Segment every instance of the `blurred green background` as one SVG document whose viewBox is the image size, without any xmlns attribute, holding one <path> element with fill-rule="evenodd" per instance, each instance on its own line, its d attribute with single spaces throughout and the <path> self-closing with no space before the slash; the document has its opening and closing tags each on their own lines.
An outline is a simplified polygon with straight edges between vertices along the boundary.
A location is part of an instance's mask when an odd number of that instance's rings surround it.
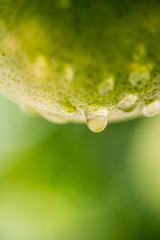
<svg viewBox="0 0 160 240">
<path fill-rule="evenodd" d="M 142 118 L 126 122 L 110 124 L 104 132 L 97 134 L 90 132 L 86 126 L 77 124 L 59 125 L 53 124 L 41 118 L 32 118 L 23 113 L 17 105 L 1 95 L 0 100 L 0 240 L 105 240 L 160 239 L 160 116 L 146 119 Z"/>
</svg>

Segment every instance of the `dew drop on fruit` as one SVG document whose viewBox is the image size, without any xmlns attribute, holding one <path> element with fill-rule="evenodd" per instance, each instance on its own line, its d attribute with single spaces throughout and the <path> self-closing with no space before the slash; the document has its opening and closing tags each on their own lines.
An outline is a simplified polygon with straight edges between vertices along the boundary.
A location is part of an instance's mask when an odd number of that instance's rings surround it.
<svg viewBox="0 0 160 240">
<path fill-rule="evenodd" d="M 60 101 L 55 103 L 58 108 L 61 112 L 62 113 L 65 115 L 69 116 L 73 116 L 76 115 L 77 111 L 77 108 L 71 104 L 67 99 L 66 101 L 62 102 Z"/>
<path fill-rule="evenodd" d="M 142 110 L 142 114 L 147 117 L 151 117 L 157 114 L 160 109 L 160 101 L 159 100 L 155 100 L 155 101 L 151 103 L 144 106 Z"/>
<path fill-rule="evenodd" d="M 87 110 L 86 111 L 85 116 L 86 114 L 86 121 L 88 126 L 90 130 L 97 133 L 102 131 L 106 128 L 108 121 L 108 112 L 106 108 L 99 106 L 89 106 Z"/>
<path fill-rule="evenodd" d="M 99 84 L 98 89 L 99 94 L 104 95 L 108 95 L 108 93 L 114 90 L 114 88 L 115 82 L 113 77 L 112 76 L 107 78 Z"/>
<path fill-rule="evenodd" d="M 135 87 L 140 88 L 146 86 L 150 79 L 150 73 L 146 68 L 142 68 L 142 69 L 135 71 L 131 72 L 129 76 L 129 82 Z"/>
<path fill-rule="evenodd" d="M 126 94 L 120 101 L 118 104 L 118 108 L 124 112 L 130 112 L 134 110 L 137 106 L 137 101 L 138 99 L 136 95 L 132 94 Z"/>
</svg>

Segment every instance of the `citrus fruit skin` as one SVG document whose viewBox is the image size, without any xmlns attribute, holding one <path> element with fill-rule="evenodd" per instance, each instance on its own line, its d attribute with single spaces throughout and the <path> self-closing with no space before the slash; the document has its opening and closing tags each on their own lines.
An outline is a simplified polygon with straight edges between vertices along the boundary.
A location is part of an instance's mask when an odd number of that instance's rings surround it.
<svg viewBox="0 0 160 240">
<path fill-rule="evenodd" d="M 87 122 L 91 130 L 98 132 L 104 129 L 108 121 L 118 120 L 139 115 L 141 111 L 146 116 L 153 115 L 159 111 L 160 87 L 160 46 L 159 42 L 160 36 L 160 2 L 156 0 L 151 1 L 145 0 L 131 2 L 127 0 L 120 1 L 116 0 L 48 0 L 44 1 L 38 0 L 29 1 L 25 0 L 0 0 L 0 89 L 15 101 L 21 105 L 31 114 L 38 114 L 54 122 L 63 123 L 71 121 L 76 122 Z"/>
</svg>

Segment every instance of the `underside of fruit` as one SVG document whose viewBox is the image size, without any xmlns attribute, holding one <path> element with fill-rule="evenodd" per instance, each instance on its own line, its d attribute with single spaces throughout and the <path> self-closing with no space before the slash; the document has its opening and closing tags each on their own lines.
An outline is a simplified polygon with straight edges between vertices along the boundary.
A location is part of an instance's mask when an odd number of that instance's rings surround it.
<svg viewBox="0 0 160 240">
<path fill-rule="evenodd" d="M 49 120 L 56 123 L 79 122 L 86 122 L 92 131 L 99 132 L 103 130 L 109 121 L 115 121 L 140 115 L 151 116 L 155 115 L 160 110 L 160 2 L 156 0 L 121 0 L 48 0 L 44 1 L 40 0 L 0 0 L 0 90 L 17 103 L 31 115 L 40 115 Z"/>
</svg>

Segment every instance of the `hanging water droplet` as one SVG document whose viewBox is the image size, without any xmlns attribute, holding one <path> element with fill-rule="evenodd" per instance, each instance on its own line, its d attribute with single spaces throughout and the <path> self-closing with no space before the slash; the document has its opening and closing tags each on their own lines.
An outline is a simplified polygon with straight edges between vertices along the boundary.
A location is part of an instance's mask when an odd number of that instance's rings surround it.
<svg viewBox="0 0 160 240">
<path fill-rule="evenodd" d="M 64 114 L 68 116 L 74 116 L 77 112 L 77 108 L 71 104 L 67 99 L 66 101 L 60 102 L 62 101 L 56 102 L 55 103 L 56 105 L 60 111 Z"/>
<path fill-rule="evenodd" d="M 134 110 L 137 106 L 137 101 L 138 99 L 136 95 L 132 94 L 126 94 L 123 98 L 118 104 L 118 108 L 124 112 L 130 112 Z"/>
<path fill-rule="evenodd" d="M 111 76 L 107 78 L 99 84 L 98 89 L 99 93 L 102 95 L 108 95 L 109 92 L 114 90 L 115 81 L 114 80 L 113 76 Z"/>
<path fill-rule="evenodd" d="M 160 109 L 160 101 L 159 100 L 155 100 L 155 101 L 149 104 L 145 104 L 145 105 L 142 110 L 142 114 L 147 117 L 151 117 L 157 114 Z"/>
<path fill-rule="evenodd" d="M 86 121 L 88 126 L 90 130 L 97 133 L 102 131 L 106 128 L 108 121 L 108 113 L 107 109 L 101 106 L 89 106 L 86 111 L 85 116 L 86 114 Z"/>
<path fill-rule="evenodd" d="M 145 66 L 141 66 L 134 64 L 132 66 L 133 69 L 129 76 L 129 82 L 134 86 L 138 88 L 141 88 L 145 86 L 149 82 L 150 78 L 150 74 L 149 70 Z"/>
</svg>

